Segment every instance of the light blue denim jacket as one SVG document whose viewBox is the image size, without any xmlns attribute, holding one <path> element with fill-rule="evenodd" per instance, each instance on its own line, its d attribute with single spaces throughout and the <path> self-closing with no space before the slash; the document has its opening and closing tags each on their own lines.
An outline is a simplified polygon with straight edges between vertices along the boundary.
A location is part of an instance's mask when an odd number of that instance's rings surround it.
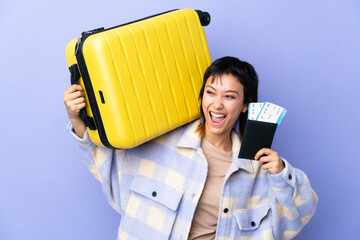
<svg viewBox="0 0 360 240">
<path fill-rule="evenodd" d="M 155 240 L 172 239 L 176 240 L 187 239 L 195 209 L 201 195 L 207 176 L 207 162 L 201 148 L 201 140 L 195 130 L 199 121 L 195 121 L 162 136 L 132 149 L 124 150 L 112 150 L 108 148 L 98 147 L 91 142 L 86 131 L 84 139 L 77 138 L 70 123 L 67 130 L 74 136 L 80 154 L 92 174 L 101 182 L 103 190 L 111 206 L 122 215 L 118 233 L 118 239 L 151 239 Z M 307 176 L 300 170 L 293 167 L 284 159 L 285 167 L 283 171 L 278 174 L 265 174 L 258 161 L 238 158 L 240 143 L 238 133 L 232 131 L 233 152 L 232 163 L 225 177 L 221 197 L 216 235 L 217 240 L 247 239 L 292 239 L 310 219 L 314 213 L 318 198 L 311 187 Z"/>
</svg>

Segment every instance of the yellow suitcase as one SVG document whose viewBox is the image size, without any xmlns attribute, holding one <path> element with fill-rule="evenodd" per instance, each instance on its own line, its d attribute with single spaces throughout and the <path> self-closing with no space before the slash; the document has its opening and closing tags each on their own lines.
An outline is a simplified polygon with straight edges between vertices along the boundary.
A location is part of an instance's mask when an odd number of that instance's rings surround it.
<svg viewBox="0 0 360 240">
<path fill-rule="evenodd" d="M 171 11 L 108 29 L 101 28 L 82 33 L 82 37 L 70 41 L 66 48 L 66 56 L 71 74 L 72 84 L 78 83 L 84 87 L 86 96 L 86 108 L 80 111 L 88 130 L 91 140 L 97 145 L 117 149 L 134 147 L 174 129 L 197 118 L 199 114 L 199 108 L 200 102 L 198 97 L 202 82 L 203 73 L 211 63 L 211 59 L 203 27 L 210 23 L 210 15 L 206 12 L 189 9 Z"/>
</svg>

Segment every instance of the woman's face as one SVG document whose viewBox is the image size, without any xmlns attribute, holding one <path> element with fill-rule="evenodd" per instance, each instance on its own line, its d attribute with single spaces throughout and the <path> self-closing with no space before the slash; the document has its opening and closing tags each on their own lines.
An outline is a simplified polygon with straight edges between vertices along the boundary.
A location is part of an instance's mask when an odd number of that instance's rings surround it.
<svg viewBox="0 0 360 240">
<path fill-rule="evenodd" d="M 220 77 L 215 75 L 215 79 L 212 84 L 212 75 L 208 78 L 204 89 L 204 93 L 202 101 L 202 107 L 205 118 L 205 136 L 211 137 L 222 136 L 229 136 L 233 127 L 241 112 L 247 112 L 247 105 L 244 105 L 244 93 L 242 84 L 231 74 L 224 74 Z"/>
</svg>

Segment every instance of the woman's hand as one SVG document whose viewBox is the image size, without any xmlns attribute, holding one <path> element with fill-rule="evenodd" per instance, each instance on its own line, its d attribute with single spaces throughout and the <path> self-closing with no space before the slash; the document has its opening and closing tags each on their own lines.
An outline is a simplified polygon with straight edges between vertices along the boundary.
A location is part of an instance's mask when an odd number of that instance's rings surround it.
<svg viewBox="0 0 360 240">
<path fill-rule="evenodd" d="M 71 86 L 64 92 L 64 101 L 68 115 L 68 116 L 71 121 L 72 122 L 75 133 L 81 138 L 83 138 L 86 127 L 80 115 L 80 110 L 85 107 L 85 101 L 83 88 L 79 85 L 75 84 Z"/>
<path fill-rule="evenodd" d="M 262 165 L 262 167 L 265 173 L 274 174 L 280 173 L 285 167 L 284 163 L 283 162 L 276 151 L 274 151 L 268 148 L 263 148 L 257 152 L 254 158 L 255 160 L 259 160 L 260 165 Z"/>
<path fill-rule="evenodd" d="M 75 84 L 71 86 L 64 92 L 64 101 L 68 115 L 69 119 L 75 119 L 80 117 L 80 110 L 85 107 L 85 101 L 83 89 L 80 85 Z"/>
</svg>

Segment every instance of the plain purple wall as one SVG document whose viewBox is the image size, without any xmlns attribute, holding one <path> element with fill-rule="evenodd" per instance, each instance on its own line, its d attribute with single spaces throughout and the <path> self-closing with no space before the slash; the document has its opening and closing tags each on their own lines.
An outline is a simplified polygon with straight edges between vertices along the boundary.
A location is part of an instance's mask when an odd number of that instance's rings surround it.
<svg viewBox="0 0 360 240">
<path fill-rule="evenodd" d="M 115 239 L 120 217 L 107 203 L 98 183 L 89 173 L 76 152 L 73 141 L 65 129 L 68 121 L 63 102 L 63 92 L 70 84 L 64 51 L 68 41 L 79 36 L 82 31 L 104 26 L 109 27 L 175 8 L 191 8 L 205 10 L 211 14 L 212 22 L 205 30 L 213 59 L 228 55 L 236 56 L 253 64 L 258 72 L 260 80 L 259 101 L 269 101 L 287 107 L 288 113 L 277 131 L 273 148 L 294 165 L 306 172 L 320 200 L 314 217 L 295 239 L 355 239 L 358 235 L 360 186 L 359 130 L 360 54 L 360 2 L 356 0 L 289 0 L 169 1 L 113 1 L 107 0 L 19 1 L 1 0 L 0 5 L 0 143 L 0 239 L 8 240 L 27 239 L 33 240 L 44 239 L 61 240 L 84 239 L 88 240 Z"/>
</svg>

